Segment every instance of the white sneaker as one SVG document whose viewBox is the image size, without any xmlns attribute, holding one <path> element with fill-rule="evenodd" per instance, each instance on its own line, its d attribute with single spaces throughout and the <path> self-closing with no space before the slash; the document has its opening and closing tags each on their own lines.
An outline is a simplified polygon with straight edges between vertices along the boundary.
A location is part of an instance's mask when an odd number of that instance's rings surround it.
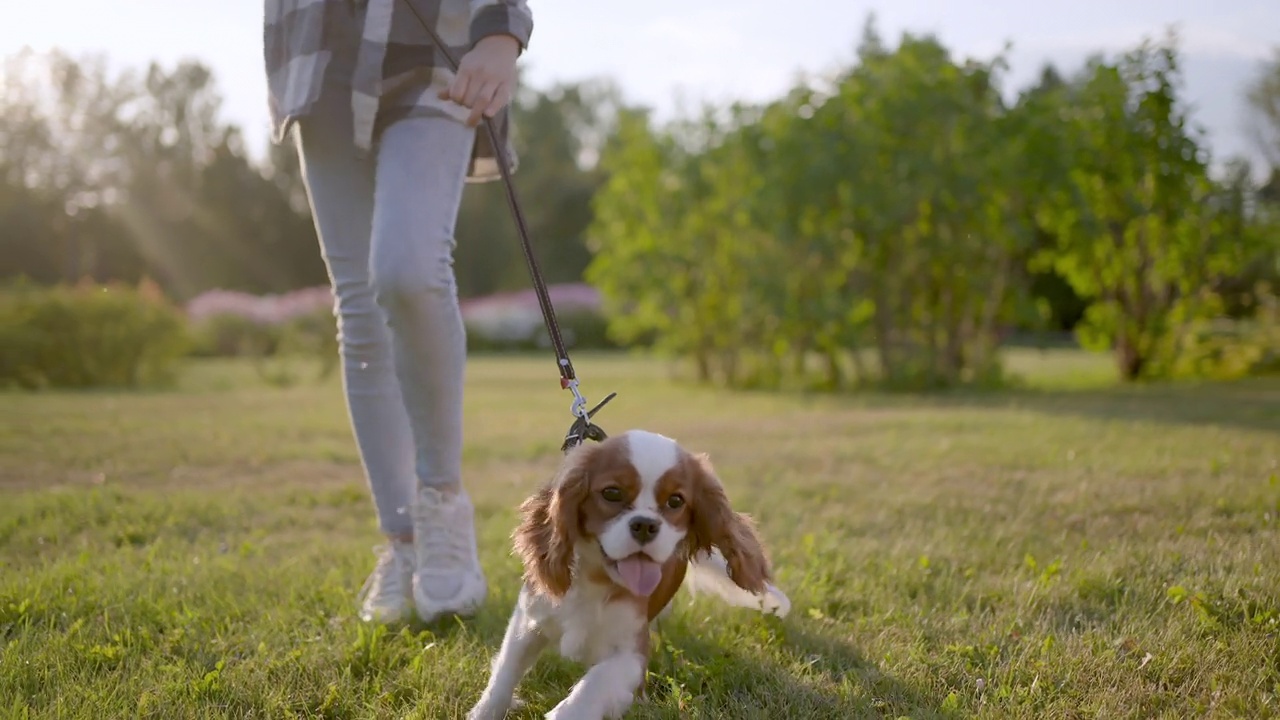
<svg viewBox="0 0 1280 720">
<path fill-rule="evenodd" d="M 414 565 L 414 549 L 411 542 L 392 541 L 376 550 L 379 556 L 377 564 L 361 590 L 361 602 L 360 616 L 363 621 L 393 624 L 407 620 L 413 612 L 412 599 L 412 585 Z"/>
<path fill-rule="evenodd" d="M 479 563 L 474 524 L 474 508 L 466 492 L 447 494 L 430 487 L 420 487 L 413 510 L 415 567 L 412 578 L 412 592 L 419 617 L 425 622 L 431 622 L 446 614 L 469 615 L 475 612 L 486 598 L 487 584 Z"/>
</svg>

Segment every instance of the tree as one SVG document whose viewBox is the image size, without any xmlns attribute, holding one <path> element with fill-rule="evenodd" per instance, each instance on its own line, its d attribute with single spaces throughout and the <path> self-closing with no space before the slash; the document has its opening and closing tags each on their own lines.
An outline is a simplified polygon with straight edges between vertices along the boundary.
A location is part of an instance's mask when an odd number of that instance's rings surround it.
<svg viewBox="0 0 1280 720">
<path fill-rule="evenodd" d="M 221 102 L 212 73 L 200 63 L 181 63 L 170 69 L 153 64 L 143 73 L 109 73 L 101 57 L 75 58 L 56 52 L 43 57 L 27 51 L 5 61 L 0 107 L 0 138 L 6 147 L 0 165 L 0 277 L 26 276 L 41 282 L 75 282 L 84 277 L 135 282 L 146 276 L 158 280 L 168 294 L 180 299 L 217 286 L 269 293 L 326 281 L 306 207 L 298 204 L 296 164 L 268 177 L 245 153 L 238 129 L 222 123 L 217 114 Z"/>
<path fill-rule="evenodd" d="M 1276 173 L 1280 171 L 1280 46 L 1273 50 L 1272 58 L 1261 67 L 1257 76 L 1247 87 L 1245 97 L 1249 109 L 1248 128 L 1256 147 L 1263 155 L 1271 166 L 1274 182 Z"/>
<path fill-rule="evenodd" d="M 1046 64 L 1038 81 L 1021 93 L 1016 104 L 1011 109 L 1007 138 L 1018 150 L 1013 158 L 1021 164 L 1022 212 L 1032 228 L 1033 238 L 1026 254 L 1019 260 L 1019 266 L 1026 269 L 1028 286 L 1035 314 L 1024 318 L 1020 325 L 1029 329 L 1072 331 L 1083 317 L 1087 303 L 1078 296 L 1069 282 L 1052 267 L 1028 262 L 1040 252 L 1052 247 L 1057 242 L 1050 229 L 1035 221 L 1040 198 L 1062 187 L 1068 180 L 1068 161 L 1061 119 L 1067 104 L 1070 85 L 1054 66 Z"/>
<path fill-rule="evenodd" d="M 695 358 L 701 379 L 709 379 L 711 372 L 710 348 L 705 346 L 706 326 L 697 313 L 697 248 L 684 242 L 698 239 L 679 232 L 683 205 L 697 201 L 685 188 L 680 163 L 688 161 L 671 140 L 654 132 L 646 113 L 625 113 L 619 118 L 617 130 L 601 162 L 608 179 L 595 198 L 595 217 L 591 232 L 595 257 L 586 275 L 605 295 L 607 309 L 615 319 L 611 328 L 621 342 L 632 342 L 651 334 L 660 348 L 677 355 Z"/>
<path fill-rule="evenodd" d="M 956 63 L 935 39 L 907 36 L 890 52 L 869 30 L 856 66 L 843 77 L 834 97 L 819 109 L 819 118 L 833 112 L 835 133 L 827 142 L 837 148 L 838 162 L 819 165 L 835 172 L 816 184 L 844 192 L 824 196 L 829 207 L 843 207 L 845 216 L 827 227 L 827 237 L 846 229 L 862 257 L 851 268 L 846 296 L 850 304 L 866 297 L 873 304 L 872 323 L 881 376 L 896 385 L 947 385 L 989 377 L 999 372 L 996 348 L 1000 326 L 1015 309 L 1021 294 L 1016 259 L 1030 238 L 1021 203 L 1016 145 L 1009 142 L 1006 113 L 993 82 L 1003 61 Z"/>
<path fill-rule="evenodd" d="M 590 81 L 556 86 L 545 90 L 527 89 L 517 97 L 512 110 L 515 143 L 521 163 L 514 177 L 540 266 L 548 283 L 579 281 L 590 258 L 585 235 L 592 218 L 591 200 L 603 180 L 597 162 L 600 144 L 609 133 L 612 120 L 623 103 L 616 87 L 608 82 Z M 460 209 L 457 231 L 456 269 L 460 294 L 468 296 L 528 287 L 529 279 L 500 182 L 469 186 Z"/>
<path fill-rule="evenodd" d="M 1239 169 L 1227 177 L 1242 189 L 1242 200 L 1254 199 L 1252 228 L 1259 234 L 1259 253 L 1237 284 L 1245 289 L 1244 295 L 1255 301 L 1252 295 L 1260 286 L 1267 285 L 1271 293 L 1280 293 L 1280 47 L 1276 47 L 1269 62 L 1263 64 L 1256 77 L 1247 87 L 1245 96 L 1250 112 L 1250 130 L 1256 145 L 1270 165 L 1268 177 L 1260 187 L 1252 188 L 1252 173 L 1244 169 Z M 1244 303 L 1252 307 L 1254 302 Z"/>
<path fill-rule="evenodd" d="M 24 271 L 41 281 L 75 280 L 84 274 L 94 275 L 110 253 L 113 257 L 112 265 L 127 275 L 134 274 L 140 263 L 129 252 L 111 253 L 106 247 L 119 229 L 106 209 L 116 200 L 126 169 L 105 155 L 104 148 L 119 147 L 125 143 L 127 103 L 136 96 L 136 88 L 129 77 L 110 77 L 102 57 L 89 57 L 80 62 L 58 52 L 43 58 L 28 50 L 6 59 L 3 71 L 3 91 L 0 95 L 0 136 L 4 145 L 5 198 L 0 205 L 5 210 L 0 237 L 5 276 Z"/>
<path fill-rule="evenodd" d="M 181 300 L 213 287 L 272 293 L 327 282 L 311 219 L 297 154 L 292 142 L 272 146 L 261 164 L 247 156 L 240 130 L 220 118 L 221 99 L 213 72 L 196 61 L 111 73 L 102 58 L 26 52 L 8 59 L 0 76 L 0 142 L 0 277 L 27 276 L 41 282 L 155 278 L 170 295 Z M 513 110 L 521 165 L 516 180 L 546 278 L 551 282 L 578 281 L 589 259 L 584 232 L 591 220 L 591 199 L 604 177 L 596 161 L 623 101 L 616 87 L 605 80 L 523 91 Z M 464 296 L 527 287 L 529 280 L 500 184 L 475 185 L 465 194 L 458 225 L 459 290 Z"/>
<path fill-rule="evenodd" d="M 1247 252 L 1220 230 L 1226 213 L 1207 171 L 1208 158 L 1187 123 L 1186 112 L 1178 98 L 1179 65 L 1174 43 L 1144 44 L 1112 65 L 1095 60 L 1073 91 L 1066 109 L 1070 167 L 1068 187 L 1050 194 L 1041 208 L 1040 220 L 1053 231 L 1057 243 L 1037 259 L 1060 273 L 1089 304 L 1078 335 L 1086 346 L 1113 349 L 1122 377 L 1129 380 L 1166 374 L 1172 367 L 1183 335 L 1195 321 L 1218 313 L 1222 305 L 1212 283 L 1239 270 Z"/>
<path fill-rule="evenodd" d="M 701 379 L 716 377 L 731 385 L 817 384 L 832 389 L 846 385 L 851 365 L 856 382 L 868 379 L 861 346 L 874 343 L 881 378 L 895 385 L 932 386 L 978 381 L 997 373 L 999 328 L 1013 316 L 1023 295 L 1019 263 L 1032 237 L 1030 198 L 1020 191 L 1019 146 L 1007 142 L 1010 129 L 993 80 L 999 62 L 956 64 L 937 40 L 907 36 L 895 50 L 887 50 L 869 26 L 856 65 L 824 87 L 797 86 L 786 97 L 762 107 L 736 106 L 657 129 L 639 121 L 626 126 L 605 156 L 609 179 L 598 196 L 592 237 L 599 250 L 587 273 L 619 312 L 615 329 L 626 338 L 652 333 L 666 350 L 693 359 Z M 812 378 L 809 361 L 817 359 L 819 370 Z"/>
</svg>

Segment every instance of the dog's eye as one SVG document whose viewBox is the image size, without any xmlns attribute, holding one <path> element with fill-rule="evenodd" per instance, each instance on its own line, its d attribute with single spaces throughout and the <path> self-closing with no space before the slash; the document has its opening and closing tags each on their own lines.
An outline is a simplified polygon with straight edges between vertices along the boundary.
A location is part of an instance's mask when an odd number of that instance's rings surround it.
<svg viewBox="0 0 1280 720">
<path fill-rule="evenodd" d="M 680 494 L 674 494 L 668 497 L 666 504 L 669 509 L 678 509 L 685 504 L 685 499 Z"/>
<path fill-rule="evenodd" d="M 601 490 L 601 495 L 607 502 L 622 502 L 624 498 L 621 490 L 616 487 L 608 487 Z"/>
</svg>

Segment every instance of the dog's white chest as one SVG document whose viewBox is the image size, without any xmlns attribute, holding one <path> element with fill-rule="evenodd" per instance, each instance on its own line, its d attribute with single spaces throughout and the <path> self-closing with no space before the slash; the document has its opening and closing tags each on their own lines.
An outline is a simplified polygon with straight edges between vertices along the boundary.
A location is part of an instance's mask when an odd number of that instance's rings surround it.
<svg viewBox="0 0 1280 720">
<path fill-rule="evenodd" d="M 570 619 L 560 640 L 560 652 L 567 658 L 587 664 L 594 664 L 634 646 L 636 638 L 643 628 L 643 621 L 638 616 L 634 606 L 622 603 L 608 603 L 581 608 L 578 614 L 567 615 L 565 619 Z M 595 615 L 590 622 L 582 622 L 593 610 Z"/>
<path fill-rule="evenodd" d="M 534 620 L 540 631 L 558 645 L 559 654 L 571 660 L 591 665 L 634 647 L 636 640 L 647 624 L 635 605 L 624 602 L 609 602 L 604 593 L 591 586 L 573 588 L 554 609 L 547 607 L 539 609 L 552 610 Z"/>
</svg>

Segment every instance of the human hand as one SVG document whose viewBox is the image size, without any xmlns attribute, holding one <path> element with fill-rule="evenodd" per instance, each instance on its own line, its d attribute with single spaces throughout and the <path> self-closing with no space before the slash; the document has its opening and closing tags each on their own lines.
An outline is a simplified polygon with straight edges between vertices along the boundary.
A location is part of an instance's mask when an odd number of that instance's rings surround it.
<svg viewBox="0 0 1280 720">
<path fill-rule="evenodd" d="M 441 99 L 450 100 L 472 110 L 466 124 L 472 128 L 479 124 L 482 116 L 493 117 L 512 100 L 516 76 L 516 64 L 520 51 L 520 43 L 515 37 L 503 34 L 484 36 L 460 61 L 458 70 L 452 83 L 438 94 Z"/>
</svg>

